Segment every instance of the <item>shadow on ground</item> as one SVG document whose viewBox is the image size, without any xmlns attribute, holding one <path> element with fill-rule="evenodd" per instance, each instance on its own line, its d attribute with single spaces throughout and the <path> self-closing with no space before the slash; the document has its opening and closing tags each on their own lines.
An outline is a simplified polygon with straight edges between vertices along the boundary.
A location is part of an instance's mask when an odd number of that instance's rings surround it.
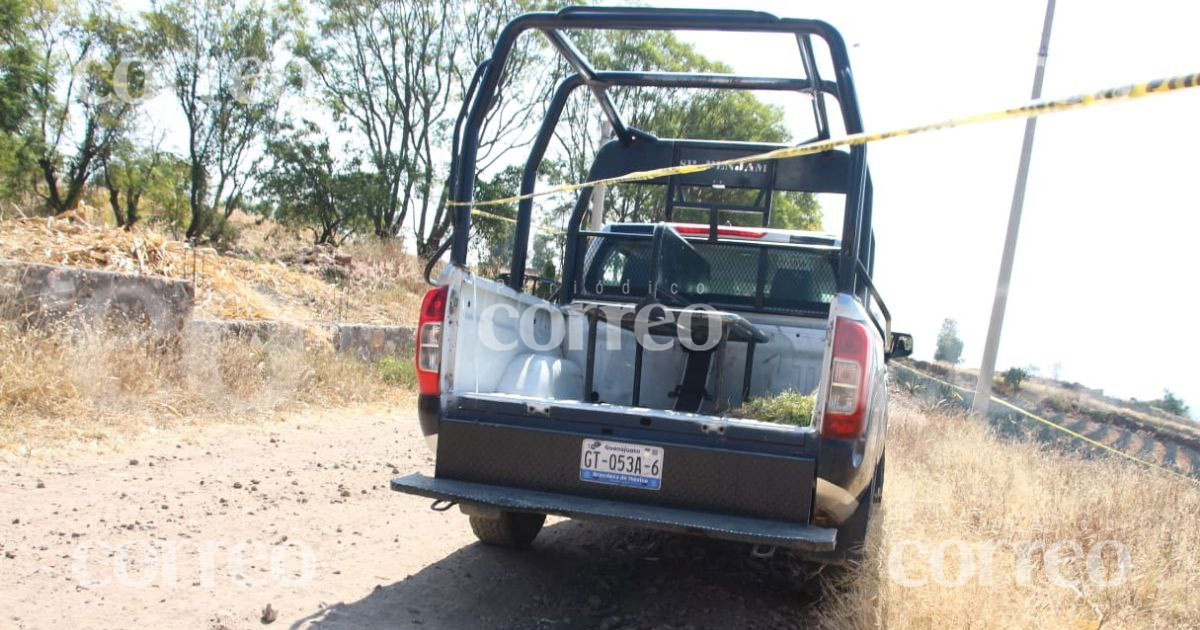
<svg viewBox="0 0 1200 630">
<path fill-rule="evenodd" d="M 751 559 L 748 545 L 574 521 L 564 521 L 546 526 L 531 550 L 515 551 L 470 544 L 402 581 L 376 587 L 373 593 L 360 601 L 333 605 L 294 623 L 291 629 L 309 628 L 322 630 L 503 628 L 518 630 L 617 629 L 788 628 L 805 626 L 811 607 L 818 602 L 821 579 L 807 575 L 813 568 L 788 558 Z"/>
</svg>

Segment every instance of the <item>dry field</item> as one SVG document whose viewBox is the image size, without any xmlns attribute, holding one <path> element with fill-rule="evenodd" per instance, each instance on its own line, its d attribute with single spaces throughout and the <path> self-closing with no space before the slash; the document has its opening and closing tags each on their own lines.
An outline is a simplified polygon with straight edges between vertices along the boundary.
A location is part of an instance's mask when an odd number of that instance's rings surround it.
<svg viewBox="0 0 1200 630">
<path fill-rule="evenodd" d="M 1200 628 L 1200 520 L 1200 484 L 1114 458 L 1085 460 L 1027 443 L 1000 441 L 978 422 L 902 400 L 894 411 L 889 438 L 885 513 L 873 560 L 819 613 L 826 628 L 1080 628 Z M 1086 552 L 1105 540 L 1117 541 L 1129 551 L 1129 575 L 1125 583 L 1104 588 L 1088 577 L 1087 557 L 1071 557 L 1070 545 L 1061 546 L 1063 562 L 1056 562 L 1064 579 L 1078 583 L 1068 587 L 1050 584 L 1043 552 L 1032 553 L 1028 574 L 1018 563 L 1022 556 L 1005 546 L 990 554 L 992 586 L 983 584 L 981 550 L 998 543 L 1042 544 L 1042 549 L 1074 540 Z M 932 550 L 939 544 L 947 544 L 945 575 L 952 583 L 972 574 L 960 587 L 939 585 L 921 548 Z M 1102 582 L 1117 581 L 1118 559 L 1111 545 L 1097 556 Z M 924 586 L 903 586 L 890 579 L 888 560 L 897 557 L 911 580 L 929 579 Z M 959 545 L 944 541 L 962 541 L 973 551 L 967 563 L 959 564 Z M 1018 582 L 1029 574 L 1029 584 Z"/>
<path fill-rule="evenodd" d="M 409 374 L 409 361 L 371 364 L 334 352 L 324 340 L 304 340 L 288 345 L 266 345 L 254 338 L 151 339 L 135 333 L 115 334 L 111 331 L 57 328 L 33 328 L 0 319 L 0 449 L 23 451 L 62 442 L 99 443 L 145 431 L 222 421 L 255 421 L 274 417 L 280 412 L 310 407 L 333 408 L 362 401 L 393 401 L 405 396 L 404 388 L 415 381 L 415 373 Z"/>
</svg>

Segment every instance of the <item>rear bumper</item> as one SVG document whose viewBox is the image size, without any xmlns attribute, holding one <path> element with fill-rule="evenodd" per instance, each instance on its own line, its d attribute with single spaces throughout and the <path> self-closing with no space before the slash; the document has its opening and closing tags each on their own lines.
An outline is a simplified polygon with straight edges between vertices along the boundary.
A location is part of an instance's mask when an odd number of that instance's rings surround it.
<svg viewBox="0 0 1200 630">
<path fill-rule="evenodd" d="M 420 474 L 413 474 L 391 480 L 391 488 L 396 491 L 441 500 L 511 511 L 544 513 L 585 520 L 594 520 L 667 531 L 703 535 L 716 538 L 750 543 L 786 547 L 809 551 L 833 551 L 836 544 L 836 530 L 767 519 L 728 515 L 702 511 L 507 487 L 482 483 L 427 477 Z"/>
</svg>

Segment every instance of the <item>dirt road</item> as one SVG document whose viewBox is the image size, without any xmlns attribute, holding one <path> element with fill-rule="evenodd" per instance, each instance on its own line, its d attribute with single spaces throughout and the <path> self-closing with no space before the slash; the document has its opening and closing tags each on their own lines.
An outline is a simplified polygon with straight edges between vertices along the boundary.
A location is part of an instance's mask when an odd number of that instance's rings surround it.
<svg viewBox="0 0 1200 630">
<path fill-rule="evenodd" d="M 269 604 L 278 616 L 269 627 L 298 629 L 451 628 L 768 628 L 804 626 L 816 588 L 794 579 L 795 565 L 749 559 L 746 546 L 560 520 L 549 522 L 531 551 L 515 552 L 477 545 L 462 514 L 431 512 L 428 500 L 390 492 L 386 481 L 398 472 L 432 471 L 432 460 L 407 408 L 374 407 L 293 414 L 268 422 L 150 433 L 106 452 L 66 447 L 24 457 L 9 453 L 0 462 L 0 628 L 177 628 L 234 629 L 263 627 L 263 608 Z"/>
</svg>

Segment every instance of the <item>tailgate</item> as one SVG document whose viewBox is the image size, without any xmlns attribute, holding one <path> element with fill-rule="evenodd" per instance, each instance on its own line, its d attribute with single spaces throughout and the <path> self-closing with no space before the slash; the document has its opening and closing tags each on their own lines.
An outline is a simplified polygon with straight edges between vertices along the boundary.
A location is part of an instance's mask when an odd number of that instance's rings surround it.
<svg viewBox="0 0 1200 630">
<path fill-rule="evenodd" d="M 809 524 L 815 480 L 815 462 L 812 457 L 740 450 L 722 444 L 722 438 L 707 439 L 708 444 L 685 443 L 679 435 L 649 430 L 572 424 L 561 428 L 518 426 L 502 423 L 443 418 L 439 431 L 435 474 L 437 478 L 590 499 L 597 499 L 779 521 L 801 525 Z M 656 490 L 583 480 L 581 454 L 586 443 L 598 440 L 661 449 L 661 482 Z"/>
</svg>

